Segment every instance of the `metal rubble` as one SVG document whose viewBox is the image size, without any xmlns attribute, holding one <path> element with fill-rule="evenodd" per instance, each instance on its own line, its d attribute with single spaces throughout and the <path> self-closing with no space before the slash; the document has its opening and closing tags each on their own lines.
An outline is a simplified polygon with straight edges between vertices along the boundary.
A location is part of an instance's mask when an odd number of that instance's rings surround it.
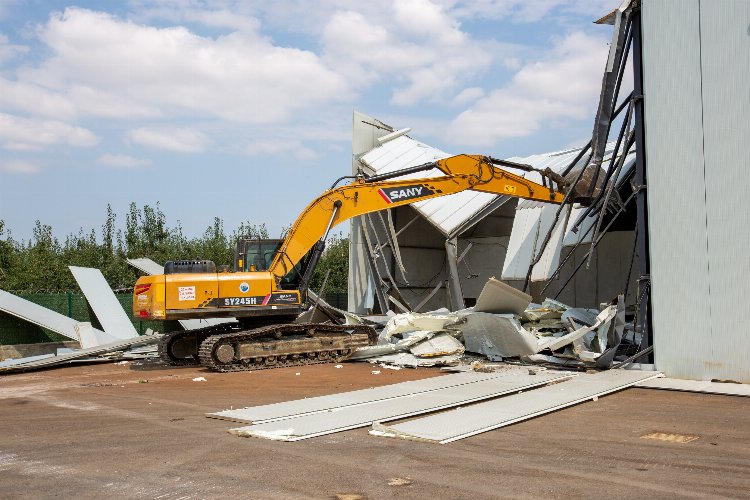
<svg viewBox="0 0 750 500">
<path fill-rule="evenodd" d="M 463 363 L 464 352 L 483 356 L 492 361 L 510 360 L 523 363 L 536 363 L 585 368 L 609 369 L 615 360 L 625 360 L 639 344 L 640 337 L 627 322 L 623 295 L 609 304 L 603 304 L 599 310 L 593 309 L 573 308 L 552 299 L 546 299 L 540 304 L 532 304 L 530 296 L 491 277 L 473 307 L 457 311 L 440 310 L 424 313 L 410 312 L 391 316 L 380 333 L 378 345 L 359 348 L 351 358 L 396 367 L 453 366 Z"/>
</svg>

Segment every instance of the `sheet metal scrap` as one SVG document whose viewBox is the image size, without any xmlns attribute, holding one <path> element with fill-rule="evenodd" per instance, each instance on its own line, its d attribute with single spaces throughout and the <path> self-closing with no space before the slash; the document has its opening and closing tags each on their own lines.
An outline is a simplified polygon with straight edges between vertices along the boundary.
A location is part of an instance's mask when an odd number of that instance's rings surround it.
<svg viewBox="0 0 750 500">
<path fill-rule="evenodd" d="M 27 371 L 51 367 L 80 359 L 104 355 L 111 352 L 124 351 L 136 346 L 153 344 L 157 343 L 161 335 L 145 335 L 138 337 L 114 342 L 86 349 L 80 349 L 68 354 L 64 354 L 57 356 L 48 357 L 44 359 L 29 361 L 11 366 L 0 367 L 0 373 L 5 373 L 23 371 Z"/>
<path fill-rule="evenodd" d="M 463 344 L 445 331 L 444 326 L 456 321 L 458 315 L 443 309 L 429 313 L 407 313 L 396 315 L 390 318 L 379 336 L 377 345 L 358 348 L 349 359 L 356 360 L 366 360 L 370 362 L 407 367 L 430 366 L 442 366 L 456 364 L 464 350 Z"/>
<path fill-rule="evenodd" d="M 528 308 L 531 302 L 531 296 L 504 283 L 492 277 L 488 280 L 478 298 L 475 307 L 472 309 L 477 312 L 494 313 L 510 313 L 520 315 Z"/>
<path fill-rule="evenodd" d="M 410 367 L 456 364 L 463 350 L 455 349 L 462 341 L 466 351 L 482 355 L 494 361 L 510 358 L 520 358 L 525 362 L 563 364 L 569 366 L 587 366 L 609 369 L 623 337 L 625 326 L 624 298 L 620 296 L 616 302 L 600 310 L 573 308 L 552 299 L 545 299 L 542 304 L 532 304 L 529 296 L 493 278 L 484 287 L 475 307 L 453 312 L 443 309 L 429 313 L 406 313 L 392 316 L 379 336 L 378 345 L 359 349 L 352 358 Z M 439 342 L 452 347 L 450 349 L 439 346 Z"/>
</svg>

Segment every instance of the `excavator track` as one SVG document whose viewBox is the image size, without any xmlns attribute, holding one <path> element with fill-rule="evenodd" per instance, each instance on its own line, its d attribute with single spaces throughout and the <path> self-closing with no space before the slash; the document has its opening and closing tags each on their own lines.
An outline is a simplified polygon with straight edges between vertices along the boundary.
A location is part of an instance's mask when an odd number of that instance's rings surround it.
<svg viewBox="0 0 750 500">
<path fill-rule="evenodd" d="M 291 366 L 298 366 L 342 361 L 348 358 L 357 347 L 376 344 L 377 334 L 373 328 L 367 325 L 341 325 L 309 323 L 305 324 L 282 324 L 221 335 L 211 335 L 200 344 L 199 357 L 201 365 L 214 371 L 227 372 L 254 370 Z"/>
<path fill-rule="evenodd" d="M 172 366 L 183 366 L 196 365 L 200 364 L 198 357 L 198 349 L 202 341 L 212 335 L 220 335 L 237 328 L 237 325 L 232 323 L 224 323 L 222 324 L 209 326 L 199 329 L 175 331 L 164 334 L 158 344 L 158 354 L 161 360 L 165 363 Z"/>
<path fill-rule="evenodd" d="M 228 322 L 196 329 L 167 332 L 158 343 L 158 355 L 163 362 L 172 366 L 187 366 L 200 364 L 198 354 L 200 344 L 209 336 L 226 334 L 235 331 L 240 331 L 248 327 L 247 323 L 243 324 L 232 322 Z M 291 322 L 295 316 L 275 316 L 271 317 L 264 317 L 252 318 L 251 328 L 258 328 L 277 323 Z"/>
</svg>

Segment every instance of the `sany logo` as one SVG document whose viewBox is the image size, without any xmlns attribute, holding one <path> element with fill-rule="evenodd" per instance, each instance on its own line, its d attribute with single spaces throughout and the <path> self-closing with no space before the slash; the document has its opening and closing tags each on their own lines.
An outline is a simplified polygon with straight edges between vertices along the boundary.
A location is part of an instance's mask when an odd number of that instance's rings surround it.
<svg viewBox="0 0 750 500">
<path fill-rule="evenodd" d="M 392 188 L 379 189 L 378 192 L 387 203 L 392 203 L 395 201 L 400 201 L 419 198 L 432 194 L 434 192 L 422 184 L 407 186 Z"/>
<path fill-rule="evenodd" d="M 243 293 L 247 293 L 249 290 L 249 284 L 246 282 L 242 282 L 239 286 L 239 290 Z"/>
</svg>

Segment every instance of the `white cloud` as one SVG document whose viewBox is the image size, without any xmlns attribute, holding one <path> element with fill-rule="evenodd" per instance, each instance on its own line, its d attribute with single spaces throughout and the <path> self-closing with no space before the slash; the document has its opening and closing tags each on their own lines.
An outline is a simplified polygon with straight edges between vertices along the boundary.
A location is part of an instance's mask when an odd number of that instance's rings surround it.
<svg viewBox="0 0 750 500">
<path fill-rule="evenodd" d="M 619 6 L 621 0 L 577 0 L 572 2 L 568 0 L 470 0 L 466 1 L 448 0 L 438 0 L 457 17 L 464 18 L 497 19 L 508 18 L 515 22 L 524 23 L 538 22 L 554 13 L 559 15 L 573 14 L 591 16 L 592 21 L 610 12 Z"/>
<path fill-rule="evenodd" d="M 132 18 L 140 22 L 147 22 L 155 20 L 166 21 L 174 23 L 195 23 L 214 28 L 226 28 L 239 31 L 257 31 L 261 25 L 252 12 L 256 11 L 250 3 L 229 1 L 213 0 L 208 4 L 200 1 L 180 0 L 133 0 L 129 3 L 133 6 Z"/>
<path fill-rule="evenodd" d="M 457 104 L 466 104 L 474 101 L 484 96 L 485 94 L 484 90 L 478 87 L 471 87 L 463 90 L 458 94 L 455 97 L 453 101 Z"/>
<path fill-rule="evenodd" d="M 29 49 L 27 46 L 13 44 L 9 41 L 8 37 L 1 33 L 0 34 L 0 63 L 2 63 L 23 54 L 27 53 Z M 0 18 L 2 18 L 3 12 L 2 0 L 0 0 Z"/>
<path fill-rule="evenodd" d="M 489 146 L 503 139 L 526 136 L 535 133 L 545 124 L 556 123 L 593 116 L 597 102 L 608 49 L 607 39 L 575 32 L 558 41 L 553 49 L 541 60 L 524 65 L 514 76 L 509 84 L 493 91 L 456 117 L 447 129 L 445 137 L 452 142 L 468 145 Z"/>
<path fill-rule="evenodd" d="M 11 109 L 33 114 L 38 116 L 53 117 L 59 119 L 69 120 L 74 118 L 76 114 L 76 109 L 72 101 L 59 93 L 35 84 L 10 80 L 0 77 L 0 105 L 5 109 Z"/>
<path fill-rule="evenodd" d="M 327 24 L 323 33 L 324 57 L 329 64 L 343 74 L 352 75 L 352 80 L 366 86 L 381 81 L 396 84 L 391 100 L 395 105 L 412 106 L 424 100 L 440 101 L 460 83 L 487 69 L 492 59 L 490 53 L 478 42 L 473 40 L 438 6 L 426 0 L 401 0 L 394 3 L 392 10 L 385 19 L 369 18 L 361 13 L 350 10 L 335 13 Z"/>
<path fill-rule="evenodd" d="M 53 145 L 67 145 L 79 147 L 90 147 L 96 145 L 100 140 L 90 131 L 84 128 L 53 120 L 45 120 L 24 118 L 0 112 L 0 142 L 5 149 L 26 150 L 34 150 Z"/>
<path fill-rule="evenodd" d="M 19 80 L 56 90 L 71 99 L 79 112 L 96 116 L 129 118 L 162 115 L 179 117 L 205 116 L 252 124 L 278 123 L 297 113 L 330 103 L 341 102 L 352 96 L 345 78 L 328 68 L 313 52 L 276 46 L 252 31 L 235 32 L 215 38 L 198 36 L 184 27 L 162 28 L 141 25 L 104 13 L 69 7 L 64 13 L 53 14 L 46 25 L 40 27 L 39 36 L 54 55 L 36 67 L 19 70 Z"/>
<path fill-rule="evenodd" d="M 126 155 L 104 154 L 97 161 L 99 164 L 110 167 L 119 168 L 133 168 L 146 166 L 152 163 L 150 159 L 139 159 Z"/>
<path fill-rule="evenodd" d="M 134 143 L 152 148 L 165 150 L 182 153 L 199 153 L 203 152 L 207 149 L 211 142 L 207 136 L 201 132 L 190 128 L 183 128 L 169 127 L 155 128 L 143 127 L 131 131 L 127 134 L 127 138 Z"/>
<path fill-rule="evenodd" d="M 35 164 L 26 161 L 20 160 L 8 160 L 6 161 L 0 161 L 0 171 L 8 173 L 27 174 L 34 174 L 39 172 L 40 168 Z"/>
<path fill-rule="evenodd" d="M 313 150 L 305 146 L 301 141 L 290 139 L 272 139 L 255 140 L 245 144 L 242 150 L 243 153 L 251 156 L 264 156 L 275 155 L 281 153 L 302 160 L 312 160 L 317 158 L 317 153 Z"/>
</svg>

